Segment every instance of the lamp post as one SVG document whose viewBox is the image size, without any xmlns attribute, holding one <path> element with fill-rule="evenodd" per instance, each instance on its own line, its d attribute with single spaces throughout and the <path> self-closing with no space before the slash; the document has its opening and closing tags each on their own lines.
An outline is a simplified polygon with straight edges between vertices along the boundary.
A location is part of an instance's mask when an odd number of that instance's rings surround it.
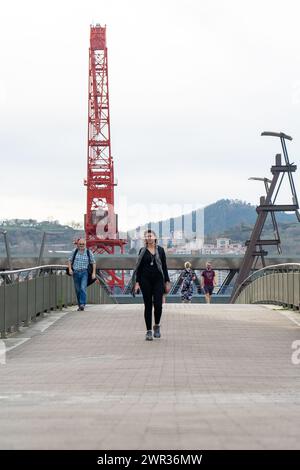
<svg viewBox="0 0 300 470">
<path fill-rule="evenodd" d="M 9 270 L 12 270 L 11 256 L 9 244 L 8 240 L 7 231 L 0 231 L 0 235 L 1 233 L 4 237 L 6 251 L 7 259 L 7 265 Z"/>
<path fill-rule="evenodd" d="M 47 231 L 49 232 L 44 231 L 43 233 L 41 245 L 38 259 L 37 262 L 39 267 L 40 265 L 41 267 L 44 254 L 44 250 L 46 242 L 47 237 L 53 235 L 58 235 L 62 233 L 62 231 Z"/>
</svg>

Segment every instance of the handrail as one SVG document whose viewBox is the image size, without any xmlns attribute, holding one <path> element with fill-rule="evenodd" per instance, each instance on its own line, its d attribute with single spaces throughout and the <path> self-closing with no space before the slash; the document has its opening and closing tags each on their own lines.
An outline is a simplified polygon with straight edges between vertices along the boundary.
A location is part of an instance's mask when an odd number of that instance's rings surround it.
<svg viewBox="0 0 300 470">
<path fill-rule="evenodd" d="M 15 270 L 8 270 L 0 271 L 0 275 L 14 274 L 21 273 L 28 271 L 31 271 L 45 268 L 60 269 L 66 269 L 67 267 L 67 265 L 40 265 L 42 266 L 37 266 Z"/>
<path fill-rule="evenodd" d="M 300 263 L 282 263 L 284 264 L 279 264 L 267 266 L 263 268 L 257 270 L 249 275 L 238 287 L 232 299 L 231 298 L 231 303 L 234 303 L 239 296 L 243 292 L 246 287 L 257 279 L 262 278 L 264 275 L 271 274 L 275 271 L 280 270 L 298 268 L 300 272 Z"/>
<path fill-rule="evenodd" d="M 0 271 L 0 276 L 15 275 L 27 272 L 42 270 L 50 269 L 61 270 L 65 270 L 67 269 L 67 265 L 40 265 L 42 266 L 37 266 L 15 270 L 8 270 Z M 97 279 L 99 282 L 109 295 L 111 295 L 111 294 L 107 286 L 103 280 L 100 276 L 96 274 Z"/>
<path fill-rule="evenodd" d="M 3 339 L 12 330 L 17 330 L 23 325 L 27 326 L 39 316 L 51 310 L 61 309 L 65 306 L 77 304 L 77 300 L 73 283 L 71 276 L 67 276 L 66 269 L 67 265 L 45 265 L 15 270 L 0 271 L 0 334 Z M 88 296 L 87 301 L 92 304 L 117 303 L 116 299 L 111 295 L 102 279 L 96 275 L 100 285 L 96 286 L 94 282 L 87 291 Z"/>
</svg>

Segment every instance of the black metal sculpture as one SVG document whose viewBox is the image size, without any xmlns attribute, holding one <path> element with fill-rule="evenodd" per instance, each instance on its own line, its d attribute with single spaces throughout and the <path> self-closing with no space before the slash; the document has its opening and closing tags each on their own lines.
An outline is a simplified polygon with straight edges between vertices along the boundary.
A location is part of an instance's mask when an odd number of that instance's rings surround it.
<svg viewBox="0 0 300 470">
<path fill-rule="evenodd" d="M 283 133 L 269 132 L 263 132 L 261 136 L 271 136 L 280 138 L 285 164 L 282 164 L 281 154 L 275 155 L 275 165 L 271 166 L 272 179 L 264 178 L 251 178 L 261 180 L 265 183 L 266 195 L 260 198 L 260 205 L 256 207 L 257 215 L 257 219 L 252 232 L 250 239 L 246 241 L 247 249 L 232 292 L 231 299 L 231 304 L 235 301 L 241 285 L 244 281 L 256 267 L 258 261 L 260 258 L 263 266 L 265 266 L 265 256 L 269 253 L 262 247 L 273 245 L 277 246 L 279 254 L 281 253 L 280 238 L 275 213 L 278 212 L 295 212 L 298 221 L 300 221 L 299 206 L 295 187 L 292 174 L 296 171 L 297 167 L 294 163 L 290 163 L 286 146 L 286 140 L 292 141 L 293 138 Z M 292 204 L 276 204 L 276 200 L 285 174 L 289 175 L 288 176 L 292 197 Z M 273 239 L 262 239 L 261 236 L 268 214 L 271 214 L 275 238 Z"/>
</svg>

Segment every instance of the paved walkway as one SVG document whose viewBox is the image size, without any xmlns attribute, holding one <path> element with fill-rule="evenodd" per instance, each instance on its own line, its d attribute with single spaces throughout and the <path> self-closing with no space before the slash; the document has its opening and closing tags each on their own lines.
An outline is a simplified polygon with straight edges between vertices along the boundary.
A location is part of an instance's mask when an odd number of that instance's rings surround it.
<svg viewBox="0 0 300 470">
<path fill-rule="evenodd" d="M 300 315 L 261 306 L 180 304 L 166 304 L 164 308 L 161 340 L 144 342 L 143 305 L 113 305 L 91 306 L 84 312 L 78 312 L 73 309 L 51 314 L 17 336 L 6 341 L 6 345 L 13 348 L 6 355 L 6 364 L 0 364 L 0 449 L 240 449 L 300 449 L 300 365 L 292 365 L 292 343 L 300 338 Z"/>
</svg>

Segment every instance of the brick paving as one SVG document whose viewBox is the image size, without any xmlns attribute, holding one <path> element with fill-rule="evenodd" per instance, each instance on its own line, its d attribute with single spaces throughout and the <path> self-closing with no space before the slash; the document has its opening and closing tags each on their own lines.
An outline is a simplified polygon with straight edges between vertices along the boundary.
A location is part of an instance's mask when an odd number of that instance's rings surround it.
<svg viewBox="0 0 300 470">
<path fill-rule="evenodd" d="M 7 342 L 20 340 L 20 345 L 7 353 L 6 364 L 0 364 L 0 449 L 271 449 L 300 449 L 300 365 L 292 365 L 292 342 L 300 339 L 300 314 L 291 312 L 287 316 L 279 310 L 256 305 L 238 305 L 164 304 L 162 323 L 162 338 L 147 343 L 144 339 L 143 305 L 90 305 L 84 313 L 73 310 L 50 314 L 48 318 L 27 329 Z M 52 314 L 58 320 L 49 325 Z M 43 329 L 43 322 L 48 322 L 48 329 Z"/>
</svg>

